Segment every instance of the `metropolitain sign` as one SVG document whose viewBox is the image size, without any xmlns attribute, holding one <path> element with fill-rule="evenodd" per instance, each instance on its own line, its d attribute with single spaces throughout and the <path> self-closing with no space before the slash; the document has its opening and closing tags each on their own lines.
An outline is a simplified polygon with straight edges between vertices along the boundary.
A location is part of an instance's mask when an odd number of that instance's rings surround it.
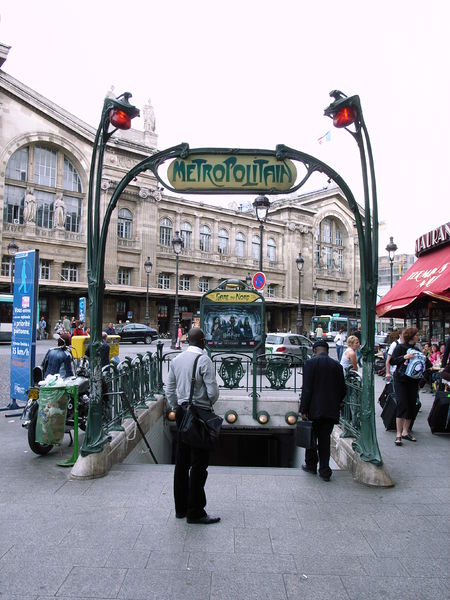
<svg viewBox="0 0 450 600">
<path fill-rule="evenodd" d="M 191 189 L 206 191 L 266 190 L 269 188 L 280 192 L 287 191 L 295 184 L 297 173 L 296 167 L 292 161 L 287 159 L 278 160 L 275 156 L 259 155 L 225 154 L 207 154 L 207 153 L 186 158 L 177 158 L 170 163 L 167 174 L 169 180 L 174 189 L 181 191 Z"/>
</svg>

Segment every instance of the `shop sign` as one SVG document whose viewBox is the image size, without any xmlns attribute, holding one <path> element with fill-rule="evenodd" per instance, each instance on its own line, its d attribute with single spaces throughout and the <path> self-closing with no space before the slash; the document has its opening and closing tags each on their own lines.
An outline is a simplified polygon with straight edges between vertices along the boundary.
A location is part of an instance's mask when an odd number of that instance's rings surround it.
<svg viewBox="0 0 450 600">
<path fill-rule="evenodd" d="M 424 253 L 450 242 L 450 222 L 447 223 L 423 235 L 416 240 L 415 249 L 416 256 L 419 256 Z"/>
<path fill-rule="evenodd" d="M 295 183 L 297 175 L 297 171 L 293 161 L 286 159 L 278 160 L 275 156 L 265 155 L 248 155 L 223 153 L 225 154 L 211 154 L 193 155 L 188 158 L 178 158 L 172 161 L 168 168 L 168 178 L 174 189 L 178 191 L 194 190 L 211 191 L 232 191 L 269 190 L 281 192 L 289 190 Z"/>
</svg>

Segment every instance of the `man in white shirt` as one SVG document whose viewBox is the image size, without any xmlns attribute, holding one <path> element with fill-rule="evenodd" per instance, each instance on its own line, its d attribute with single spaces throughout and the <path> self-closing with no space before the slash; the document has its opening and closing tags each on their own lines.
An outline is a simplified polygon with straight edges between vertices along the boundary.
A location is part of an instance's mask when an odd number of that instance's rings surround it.
<svg viewBox="0 0 450 600">
<path fill-rule="evenodd" d="M 192 328 L 188 334 L 189 348 L 172 360 L 166 387 L 166 398 L 172 409 L 176 411 L 176 423 L 179 430 L 189 401 L 195 358 L 200 355 L 197 363 L 192 400 L 193 404 L 202 408 L 210 409 L 220 396 L 212 361 L 204 351 L 206 341 L 204 332 L 199 328 Z M 178 433 L 174 477 L 174 493 L 176 517 L 181 518 L 187 517 L 187 522 L 195 524 L 212 524 L 220 521 L 220 517 L 209 516 L 205 511 L 206 499 L 204 488 L 208 474 L 207 469 L 209 462 L 209 450 L 191 447 L 182 441 Z"/>
</svg>

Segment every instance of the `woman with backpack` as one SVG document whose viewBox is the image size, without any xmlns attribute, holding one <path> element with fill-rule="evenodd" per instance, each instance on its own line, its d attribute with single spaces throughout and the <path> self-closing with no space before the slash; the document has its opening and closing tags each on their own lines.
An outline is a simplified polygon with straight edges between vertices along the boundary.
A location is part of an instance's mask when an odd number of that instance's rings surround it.
<svg viewBox="0 0 450 600">
<path fill-rule="evenodd" d="M 415 360 L 417 352 L 425 358 L 416 345 L 419 339 L 418 328 L 411 327 L 404 330 L 402 335 L 403 339 L 403 343 L 399 343 L 394 350 L 389 364 L 397 366 L 393 375 L 395 392 L 397 402 L 396 423 L 396 434 L 395 445 L 401 446 L 404 439 L 414 442 L 417 441 L 410 431 L 411 422 L 415 415 L 415 411 L 419 382 L 420 378 L 416 378 L 415 372 L 412 376 L 406 374 L 409 361 Z"/>
</svg>

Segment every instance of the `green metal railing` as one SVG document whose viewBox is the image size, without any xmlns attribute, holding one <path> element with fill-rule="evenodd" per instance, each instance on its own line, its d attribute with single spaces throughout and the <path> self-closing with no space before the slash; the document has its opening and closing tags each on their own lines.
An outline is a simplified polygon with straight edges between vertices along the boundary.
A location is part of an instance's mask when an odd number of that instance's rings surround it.
<svg viewBox="0 0 450 600">
<path fill-rule="evenodd" d="M 139 354 L 133 359 L 127 357 L 118 364 L 111 363 L 102 369 L 103 381 L 103 400 L 102 423 L 104 430 L 108 432 L 123 430 L 122 420 L 132 417 L 127 405 L 123 400 L 122 395 L 126 395 L 133 409 L 147 409 L 146 402 L 155 400 L 154 394 L 159 392 L 162 388 L 160 364 L 160 357 L 158 351 L 154 353 L 148 352 L 143 355 Z"/>
<path fill-rule="evenodd" d="M 360 375 L 349 367 L 345 373 L 345 378 L 347 389 L 347 393 L 344 402 L 344 407 L 341 413 L 340 424 L 343 430 L 341 437 L 353 437 L 359 439 L 361 432 L 361 411 L 362 389 L 362 380 Z"/>
</svg>

